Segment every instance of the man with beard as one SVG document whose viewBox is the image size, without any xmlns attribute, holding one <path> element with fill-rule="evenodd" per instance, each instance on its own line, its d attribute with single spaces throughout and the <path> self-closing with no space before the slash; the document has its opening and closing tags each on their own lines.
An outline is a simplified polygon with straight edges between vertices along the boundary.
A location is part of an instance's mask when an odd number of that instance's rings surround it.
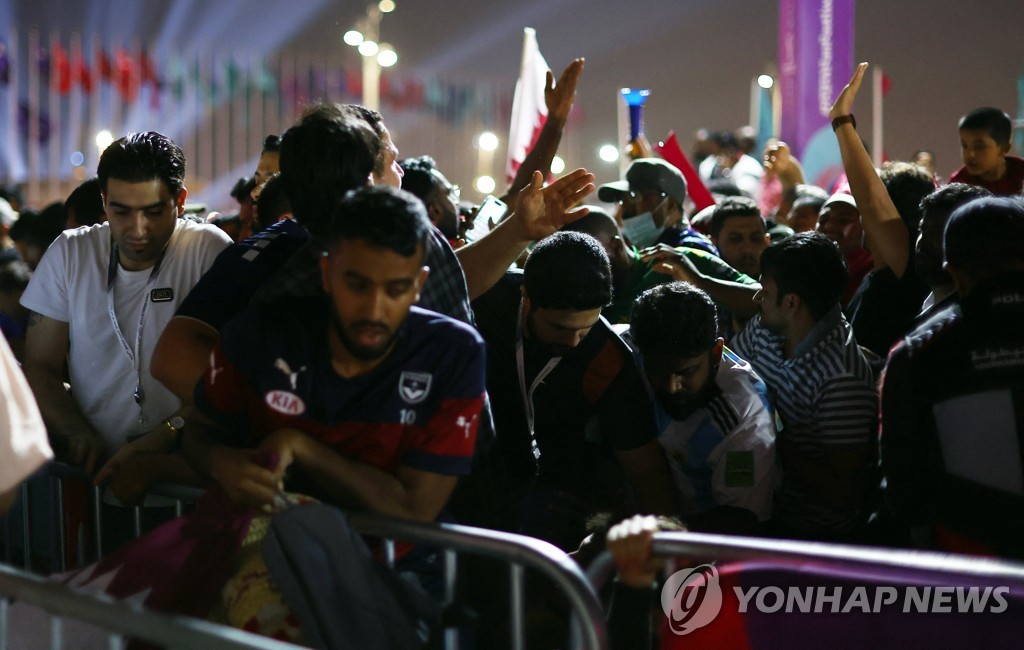
<svg viewBox="0 0 1024 650">
<path fill-rule="evenodd" d="M 320 262 L 323 297 L 292 298 L 264 306 L 256 303 L 226 327 L 196 392 L 196 404 L 204 418 L 186 431 L 185 450 L 194 468 L 219 484 L 234 502 L 255 507 L 272 506 L 281 489 L 301 492 L 344 507 L 424 522 L 436 520 L 460 476 L 469 470 L 483 397 L 484 361 L 482 340 L 468 324 L 414 306 L 429 269 L 423 263 L 430 226 L 421 203 L 409 194 L 385 187 L 368 187 L 352 192 L 342 201 L 326 234 L 326 254 Z M 280 460 L 270 470 L 255 462 L 260 452 Z"/>
<path fill-rule="evenodd" d="M 751 277 L 757 277 L 760 273 L 760 256 L 769 243 L 769 236 L 757 205 L 753 200 L 745 197 L 729 197 L 714 207 L 710 224 L 711 239 L 719 251 L 721 258 L 733 268 Z"/>
<path fill-rule="evenodd" d="M 755 371 L 765 380 L 782 423 L 775 443 L 784 477 L 773 506 L 772 532 L 790 538 L 853 541 L 866 517 L 865 504 L 874 437 L 877 396 L 872 372 L 838 304 L 848 276 L 838 247 L 822 233 L 801 233 L 770 245 L 761 256 L 761 289 L 755 297 L 760 311 L 730 343 L 739 356 L 749 360 Z"/>
<path fill-rule="evenodd" d="M 670 473 L 657 437 L 652 406 L 630 350 L 600 314 L 612 295 L 610 266 L 604 250 L 595 239 L 582 233 L 558 232 L 536 244 L 522 272 L 510 272 L 473 304 L 480 331 L 487 343 L 487 389 L 492 400 L 496 437 L 494 449 L 477 465 L 467 486 L 476 484 L 463 517 L 467 522 L 536 536 L 568 549 L 576 548 L 586 534 L 586 520 L 592 512 L 624 509 L 648 513 L 671 514 L 675 511 Z"/>
<path fill-rule="evenodd" d="M 691 530 L 737 534 L 756 534 L 759 524 L 769 520 L 773 494 L 778 475 L 775 460 L 775 429 L 773 412 L 768 403 L 765 385 L 748 363 L 723 346 L 725 341 L 717 335 L 717 310 L 709 295 L 685 282 L 671 282 L 646 291 L 637 300 L 632 314 L 629 338 L 640 354 L 644 373 L 654 395 L 660 436 L 680 495 L 681 515 Z"/>
<path fill-rule="evenodd" d="M 943 234 L 947 223 L 952 213 L 959 207 L 975 199 L 990 196 L 991 192 L 980 186 L 957 183 L 952 183 L 931 193 L 921 201 L 921 220 L 914 253 L 914 267 L 919 277 L 928 285 L 930 292 L 922 306 L 922 312 L 917 316 L 916 325 L 921 324 L 937 312 L 955 303 L 956 295 L 952 278 L 943 267 Z"/>
</svg>

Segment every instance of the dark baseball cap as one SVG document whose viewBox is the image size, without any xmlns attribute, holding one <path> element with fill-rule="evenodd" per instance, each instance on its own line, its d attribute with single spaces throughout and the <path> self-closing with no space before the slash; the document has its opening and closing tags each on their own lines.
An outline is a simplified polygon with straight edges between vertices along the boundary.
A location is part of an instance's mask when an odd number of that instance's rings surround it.
<svg viewBox="0 0 1024 650">
<path fill-rule="evenodd" d="M 656 190 L 673 197 L 682 203 L 687 197 L 687 187 L 685 179 L 680 171 L 674 166 L 660 158 L 642 158 L 632 162 L 626 172 L 624 180 L 608 183 L 601 186 L 598 191 L 598 198 L 602 201 L 610 203 L 618 201 L 631 191 L 636 192 Z"/>
</svg>

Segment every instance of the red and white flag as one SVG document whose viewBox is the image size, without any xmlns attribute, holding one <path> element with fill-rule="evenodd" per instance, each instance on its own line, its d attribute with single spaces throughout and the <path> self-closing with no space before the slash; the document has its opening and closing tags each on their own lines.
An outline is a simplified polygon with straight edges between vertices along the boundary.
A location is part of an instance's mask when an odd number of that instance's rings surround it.
<svg viewBox="0 0 1024 650">
<path fill-rule="evenodd" d="M 547 117 L 547 109 L 544 96 L 547 72 L 549 68 L 537 45 L 535 29 L 527 27 L 524 31 L 523 49 L 520 74 L 515 90 L 508 144 L 507 182 L 511 183 L 524 159 L 535 143 Z"/>
</svg>

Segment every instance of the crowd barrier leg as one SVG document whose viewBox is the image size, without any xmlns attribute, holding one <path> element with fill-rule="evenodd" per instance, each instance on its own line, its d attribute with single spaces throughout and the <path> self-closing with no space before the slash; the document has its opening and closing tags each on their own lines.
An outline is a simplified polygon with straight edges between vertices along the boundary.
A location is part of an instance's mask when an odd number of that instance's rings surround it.
<svg viewBox="0 0 1024 650">
<path fill-rule="evenodd" d="M 513 635 L 512 642 L 512 650 L 522 650 L 525 646 L 524 584 L 524 567 L 519 564 L 511 564 L 510 569 L 510 590 L 512 631 Z"/>
</svg>

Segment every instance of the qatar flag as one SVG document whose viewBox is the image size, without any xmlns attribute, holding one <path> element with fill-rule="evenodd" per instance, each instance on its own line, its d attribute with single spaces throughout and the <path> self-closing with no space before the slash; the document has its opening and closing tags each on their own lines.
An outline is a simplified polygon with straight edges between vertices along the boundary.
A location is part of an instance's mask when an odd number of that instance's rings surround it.
<svg viewBox="0 0 1024 650">
<path fill-rule="evenodd" d="M 524 41 L 520 74 L 515 90 L 508 144 L 507 182 L 511 183 L 521 164 L 536 141 L 547 117 L 547 109 L 544 97 L 547 73 L 549 68 L 538 47 L 534 28 L 526 27 L 524 31 Z"/>
</svg>

